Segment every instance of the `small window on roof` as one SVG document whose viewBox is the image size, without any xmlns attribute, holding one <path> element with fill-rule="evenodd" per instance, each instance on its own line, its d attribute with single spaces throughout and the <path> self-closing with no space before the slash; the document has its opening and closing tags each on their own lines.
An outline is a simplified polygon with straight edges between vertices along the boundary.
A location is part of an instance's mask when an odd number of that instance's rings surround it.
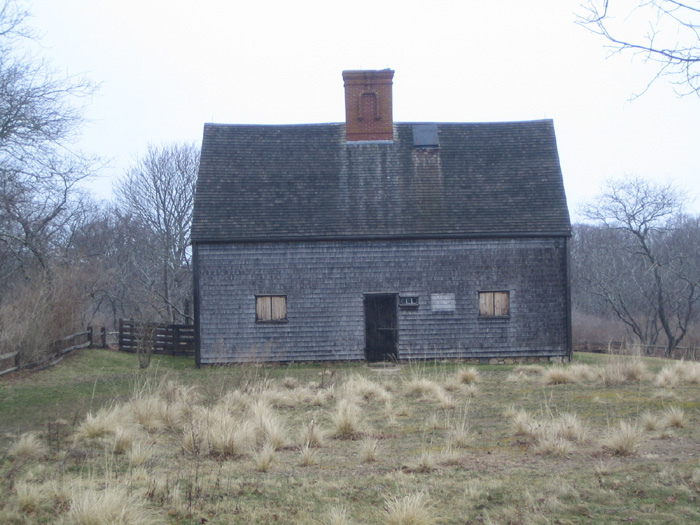
<svg viewBox="0 0 700 525">
<path fill-rule="evenodd" d="M 415 147 L 438 147 L 439 145 L 437 124 L 413 124 L 413 139 Z"/>
</svg>

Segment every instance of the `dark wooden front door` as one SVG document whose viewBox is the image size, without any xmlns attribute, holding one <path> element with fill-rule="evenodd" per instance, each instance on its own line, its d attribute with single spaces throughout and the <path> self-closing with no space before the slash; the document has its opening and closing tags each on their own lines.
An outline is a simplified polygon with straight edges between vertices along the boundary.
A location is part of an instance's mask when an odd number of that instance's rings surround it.
<svg viewBox="0 0 700 525">
<path fill-rule="evenodd" d="M 366 346 L 365 352 L 367 361 L 381 361 L 396 360 L 398 356 L 397 348 L 398 336 L 397 300 L 396 294 L 371 294 L 365 296 L 364 301 Z"/>
</svg>

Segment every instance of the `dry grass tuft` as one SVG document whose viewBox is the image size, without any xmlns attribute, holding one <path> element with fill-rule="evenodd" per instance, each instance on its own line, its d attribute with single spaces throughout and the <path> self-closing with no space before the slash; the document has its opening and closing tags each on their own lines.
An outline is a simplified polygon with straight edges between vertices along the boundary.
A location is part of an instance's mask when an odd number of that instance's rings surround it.
<svg viewBox="0 0 700 525">
<path fill-rule="evenodd" d="M 360 447 L 360 456 L 361 462 L 366 463 L 371 463 L 377 461 L 377 456 L 379 449 L 379 440 L 372 438 L 366 438 L 362 440 Z"/>
<path fill-rule="evenodd" d="M 459 369 L 456 373 L 456 382 L 463 384 L 473 384 L 479 381 L 479 377 L 478 373 L 475 367 L 470 367 L 468 368 L 463 368 Z"/>
<path fill-rule="evenodd" d="M 299 436 L 299 442 L 302 443 L 307 444 L 311 447 L 319 448 L 323 446 L 325 441 L 325 431 L 320 427 L 315 419 L 311 419 L 308 424 L 301 428 Z"/>
<path fill-rule="evenodd" d="M 564 456 L 570 454 L 573 449 L 571 442 L 564 438 L 556 435 L 546 435 L 538 439 L 535 445 L 534 449 L 536 453 L 545 455 Z"/>
<path fill-rule="evenodd" d="M 447 445 L 454 448 L 466 448 L 472 443 L 472 435 L 470 431 L 468 423 L 464 420 L 454 425 L 449 431 L 447 437 Z"/>
<path fill-rule="evenodd" d="M 15 489 L 19 509 L 26 514 L 31 514 L 39 510 L 40 507 L 44 501 L 44 495 L 38 486 L 21 481 L 16 484 Z"/>
<path fill-rule="evenodd" d="M 272 464 L 277 457 L 277 453 L 274 446 L 270 443 L 266 443 L 261 450 L 254 453 L 253 456 L 253 460 L 257 471 L 262 472 L 268 472 Z"/>
<path fill-rule="evenodd" d="M 428 395 L 433 394 L 439 390 L 439 386 L 432 380 L 422 377 L 415 377 L 405 382 L 404 390 L 409 394 L 418 395 Z"/>
<path fill-rule="evenodd" d="M 336 410 L 331 416 L 331 420 L 332 426 L 331 435 L 336 438 L 345 439 L 349 439 L 354 437 L 360 433 L 360 411 L 357 405 L 346 399 L 342 399 L 338 402 Z"/>
<path fill-rule="evenodd" d="M 423 473 L 427 473 L 431 472 L 435 469 L 436 465 L 435 457 L 431 452 L 427 451 L 423 451 L 417 461 L 414 467 L 415 472 Z"/>
<path fill-rule="evenodd" d="M 130 410 L 135 420 L 148 431 L 159 431 L 166 427 L 176 419 L 173 415 L 168 416 L 168 405 L 164 398 L 157 394 L 152 394 L 132 399 L 129 404 Z"/>
<path fill-rule="evenodd" d="M 544 375 L 542 376 L 542 380 L 545 385 L 575 384 L 579 382 L 579 378 L 568 367 L 560 366 L 553 366 L 545 371 Z"/>
<path fill-rule="evenodd" d="M 386 514 L 384 523 L 388 525 L 430 525 L 438 523 L 438 519 L 432 515 L 433 509 L 429 503 L 426 493 L 420 492 L 414 494 L 402 497 L 396 497 L 386 500 L 385 505 Z"/>
<path fill-rule="evenodd" d="M 605 364 L 602 370 L 602 380 L 605 385 L 610 386 L 620 385 L 631 382 L 639 382 L 647 378 L 648 374 L 646 366 L 643 361 L 637 358 L 618 358 Z"/>
<path fill-rule="evenodd" d="M 373 381 L 363 376 L 355 374 L 345 383 L 344 388 L 348 395 L 358 397 L 365 402 L 378 401 L 385 402 L 391 399 L 391 394 L 386 390 L 384 386 Z"/>
<path fill-rule="evenodd" d="M 570 372 L 577 378 L 579 382 L 592 382 L 596 381 L 600 379 L 601 373 L 601 369 L 584 364 L 574 364 L 569 366 Z"/>
<path fill-rule="evenodd" d="M 587 428 L 581 421 L 576 414 L 564 413 L 553 421 L 553 429 L 555 434 L 559 437 L 572 442 L 583 442 L 586 438 L 587 432 Z"/>
<path fill-rule="evenodd" d="M 201 437 L 205 439 L 203 452 L 207 453 L 213 456 L 223 458 L 244 456 L 253 446 L 257 430 L 261 441 L 267 437 L 268 428 L 264 426 L 253 428 L 250 423 L 236 420 L 231 413 L 227 411 L 221 406 L 217 405 L 201 415 L 202 419 L 199 424 L 199 428 L 205 430 Z M 189 439 L 188 452 L 192 447 L 192 440 L 195 438 L 191 427 L 186 435 Z M 263 418 L 264 422 L 270 426 L 275 424 Z M 272 433 L 278 432 L 275 429 Z M 268 414 L 270 418 L 274 416 Z"/>
<path fill-rule="evenodd" d="M 700 362 L 685 362 L 681 361 L 679 366 L 683 367 L 682 368 L 682 376 L 684 381 L 690 384 L 700 384 Z"/>
<path fill-rule="evenodd" d="M 470 385 L 465 385 L 462 391 L 465 396 L 469 398 L 475 398 L 478 392 L 478 388 L 476 384 L 468 384 Z"/>
<path fill-rule="evenodd" d="M 609 429 L 603 440 L 603 445 L 617 455 L 624 456 L 629 456 L 635 453 L 640 444 L 641 438 L 641 431 L 637 426 L 625 421 L 620 421 L 618 427 Z"/>
<path fill-rule="evenodd" d="M 281 449 L 287 446 L 288 442 L 286 429 L 281 420 L 277 417 L 269 403 L 263 400 L 260 400 L 251 406 L 251 422 L 256 442 L 259 446 L 265 443 L 269 444 L 277 450 Z"/>
<path fill-rule="evenodd" d="M 286 376 L 282 381 L 282 385 L 285 389 L 292 390 L 299 388 L 300 384 L 298 380 L 298 379 L 292 377 Z"/>
<path fill-rule="evenodd" d="M 149 525 L 161 522 L 152 511 L 148 510 L 143 502 L 127 492 L 125 488 L 110 486 L 100 491 L 92 490 L 85 490 L 75 495 L 72 499 L 68 518 L 71 523 L 78 525 L 97 525 L 101 524 L 118 525 Z"/>
<path fill-rule="evenodd" d="M 439 388 L 435 392 L 435 397 L 439 403 L 440 407 L 446 410 L 452 409 L 456 407 L 456 404 L 453 398 L 446 393 L 443 389 Z"/>
<path fill-rule="evenodd" d="M 154 449 L 153 445 L 143 442 L 135 442 L 132 446 L 129 455 L 130 463 L 134 466 L 143 466 L 150 462 L 154 455 Z"/>
<path fill-rule="evenodd" d="M 663 428 L 664 424 L 663 420 L 657 415 L 646 411 L 641 416 L 641 424 L 644 429 L 648 431 L 653 431 L 658 430 Z"/>
<path fill-rule="evenodd" d="M 678 384 L 680 377 L 680 372 L 678 366 L 666 366 L 657 374 L 654 380 L 654 385 L 659 388 L 674 389 Z"/>
<path fill-rule="evenodd" d="M 453 447 L 448 445 L 441 452 L 439 458 L 439 462 L 441 465 L 452 466 L 457 465 L 461 463 L 461 456 L 457 450 Z"/>
<path fill-rule="evenodd" d="M 314 448 L 307 442 L 300 449 L 300 460 L 299 464 L 304 467 L 316 465 L 318 462 L 317 458 L 318 454 L 316 449 Z"/>
<path fill-rule="evenodd" d="M 352 525 L 352 522 L 349 517 L 346 509 L 341 507 L 333 507 L 328 511 L 326 520 L 323 522 L 327 525 Z"/>
<path fill-rule="evenodd" d="M 668 407 L 664 412 L 663 417 L 663 421 L 667 427 L 678 428 L 682 428 L 685 424 L 684 420 L 685 414 L 683 409 L 678 407 Z"/>
<path fill-rule="evenodd" d="M 100 409 L 96 414 L 88 413 L 85 419 L 78 427 L 75 434 L 76 439 L 88 439 L 101 437 L 113 431 L 116 427 L 113 422 L 113 418 L 111 413 L 105 409 Z"/>
<path fill-rule="evenodd" d="M 119 455 L 130 452 L 136 435 L 136 430 L 132 427 L 117 427 L 114 434 L 112 451 L 114 455 Z"/>
<path fill-rule="evenodd" d="M 512 421 L 515 435 L 531 437 L 534 435 L 534 429 L 537 423 L 531 414 L 523 409 L 519 409 L 513 414 Z"/>
<path fill-rule="evenodd" d="M 8 451 L 9 456 L 17 459 L 28 460 L 38 460 L 47 455 L 48 451 L 48 448 L 44 442 L 40 440 L 36 433 L 32 432 L 24 434 L 16 441 L 11 445 Z"/>
</svg>

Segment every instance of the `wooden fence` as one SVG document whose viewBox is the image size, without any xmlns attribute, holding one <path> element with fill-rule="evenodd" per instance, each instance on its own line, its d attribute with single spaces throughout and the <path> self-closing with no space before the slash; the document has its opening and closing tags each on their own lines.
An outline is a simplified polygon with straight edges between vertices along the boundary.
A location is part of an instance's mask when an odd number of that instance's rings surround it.
<svg viewBox="0 0 700 525">
<path fill-rule="evenodd" d="M 63 356 L 75 350 L 85 348 L 106 348 L 106 331 L 103 326 L 100 330 L 99 340 L 95 341 L 93 327 L 89 326 L 85 331 L 72 334 L 58 340 L 51 344 L 49 354 L 41 360 L 37 362 L 22 365 L 20 361 L 20 352 L 18 351 L 0 354 L 0 365 L 5 362 L 12 360 L 12 366 L 4 369 L 0 369 L 0 376 L 19 370 L 30 369 L 40 370 L 54 365 L 62 360 Z"/>
<path fill-rule="evenodd" d="M 119 319 L 119 351 L 136 353 L 142 343 L 141 335 L 145 329 L 153 334 L 153 353 L 159 355 L 182 356 L 194 357 L 195 351 L 195 335 L 194 326 L 181 324 L 159 325 L 142 326 L 131 320 Z"/>
<path fill-rule="evenodd" d="M 574 343 L 574 351 L 579 352 L 588 352 L 610 354 L 623 354 L 628 355 L 637 352 L 641 355 L 645 356 L 666 357 L 666 346 L 656 345 L 641 345 L 633 343 L 613 342 L 604 343 L 588 342 Z M 696 347 L 676 347 L 670 359 L 693 361 L 700 361 L 700 348 Z"/>
</svg>

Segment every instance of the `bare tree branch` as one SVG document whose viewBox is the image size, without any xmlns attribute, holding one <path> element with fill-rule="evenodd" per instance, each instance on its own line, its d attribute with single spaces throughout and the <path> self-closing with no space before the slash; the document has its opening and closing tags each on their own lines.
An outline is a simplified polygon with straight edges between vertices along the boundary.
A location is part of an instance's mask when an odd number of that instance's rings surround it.
<svg viewBox="0 0 700 525">
<path fill-rule="evenodd" d="M 700 96 L 700 4 L 696 1 L 658 0 L 643 1 L 633 8 L 621 0 L 588 0 L 582 7 L 582 11 L 578 16 L 577 23 L 606 39 L 611 50 L 615 53 L 630 52 L 641 57 L 644 62 L 656 64 L 656 72 L 644 91 L 653 83 L 661 77 L 667 77 L 679 95 L 695 94 Z"/>
</svg>

